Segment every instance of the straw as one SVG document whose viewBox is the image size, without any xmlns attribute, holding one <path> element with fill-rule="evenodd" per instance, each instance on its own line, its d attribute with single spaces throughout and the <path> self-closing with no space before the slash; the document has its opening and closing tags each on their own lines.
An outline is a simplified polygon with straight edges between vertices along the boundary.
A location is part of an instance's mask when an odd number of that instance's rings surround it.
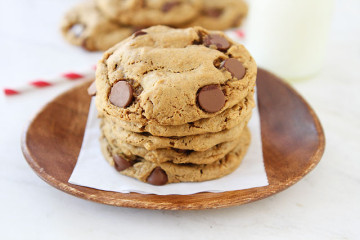
<svg viewBox="0 0 360 240">
<path fill-rule="evenodd" d="M 82 72 L 67 72 L 63 73 L 58 76 L 50 78 L 47 78 L 35 79 L 24 84 L 16 87 L 7 87 L 3 89 L 5 96 L 11 96 L 23 94 L 29 92 L 36 90 L 45 88 L 61 84 L 65 82 L 83 81 L 87 80 L 94 79 L 95 75 L 95 68 L 93 67 L 92 69 Z"/>
</svg>

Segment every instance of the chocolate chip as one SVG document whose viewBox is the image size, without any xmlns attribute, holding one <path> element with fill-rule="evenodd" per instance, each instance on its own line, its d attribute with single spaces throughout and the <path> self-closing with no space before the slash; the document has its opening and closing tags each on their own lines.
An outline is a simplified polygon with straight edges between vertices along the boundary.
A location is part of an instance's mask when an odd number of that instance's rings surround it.
<svg viewBox="0 0 360 240">
<path fill-rule="evenodd" d="M 220 88 L 219 86 L 214 84 L 215 85 L 209 85 L 202 87 L 199 91 L 197 96 L 197 100 L 199 105 L 203 110 L 207 112 L 212 113 L 219 111 L 225 104 L 225 97 L 223 92 Z"/>
<path fill-rule="evenodd" d="M 206 36 L 205 35 L 204 42 L 205 46 L 210 47 L 208 46 L 215 45 L 217 49 L 223 51 L 227 50 L 230 46 L 230 44 L 228 40 L 222 36 L 217 34 L 210 34 Z"/>
<path fill-rule="evenodd" d="M 154 185 L 163 185 L 167 183 L 168 182 L 168 178 L 166 172 L 162 169 L 160 167 L 156 167 L 151 173 L 147 179 L 147 182 Z"/>
<path fill-rule="evenodd" d="M 135 38 L 142 35 L 146 35 L 148 33 L 140 30 L 138 32 L 137 30 L 134 34 L 134 38 Z"/>
<path fill-rule="evenodd" d="M 228 59 L 227 59 L 221 63 L 221 68 L 225 67 L 224 68 L 231 73 L 232 77 L 234 77 L 238 79 L 242 79 L 245 75 L 246 74 L 246 70 L 242 63 L 236 59 L 234 58 L 230 58 Z"/>
<path fill-rule="evenodd" d="M 94 80 L 90 86 L 89 86 L 87 90 L 88 94 L 88 95 L 93 96 L 95 96 L 97 91 L 96 89 L 96 85 Z"/>
<path fill-rule="evenodd" d="M 218 8 L 207 8 L 209 9 L 205 9 L 202 11 L 204 15 L 209 16 L 207 17 L 217 18 L 222 14 L 223 10 Z"/>
<path fill-rule="evenodd" d="M 78 24 L 73 24 L 75 25 L 71 26 L 70 31 L 71 32 L 76 36 L 74 37 L 78 37 L 77 38 L 81 36 L 85 29 L 85 25 L 80 23 L 76 23 Z"/>
<path fill-rule="evenodd" d="M 112 88 L 109 97 L 110 102 L 114 105 L 122 108 L 130 105 L 133 99 L 133 91 L 132 86 L 125 81 L 120 81 L 116 83 L 115 83 Z"/>
<path fill-rule="evenodd" d="M 181 4 L 180 3 L 179 1 L 175 1 L 173 2 L 169 2 L 165 3 L 162 7 L 162 11 L 166 13 L 167 12 L 169 11 L 174 7 Z"/>
<path fill-rule="evenodd" d="M 115 167 L 117 171 L 122 171 L 132 166 L 132 163 L 129 161 L 128 161 L 122 157 L 117 155 L 115 155 L 114 157 L 113 155 L 114 164 L 115 162 Z"/>
</svg>

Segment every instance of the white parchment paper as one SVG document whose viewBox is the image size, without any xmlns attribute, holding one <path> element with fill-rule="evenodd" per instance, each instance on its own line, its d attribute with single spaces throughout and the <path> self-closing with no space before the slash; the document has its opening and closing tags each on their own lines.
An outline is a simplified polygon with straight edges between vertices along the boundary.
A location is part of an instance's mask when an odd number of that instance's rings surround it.
<svg viewBox="0 0 360 240">
<path fill-rule="evenodd" d="M 263 160 L 259 114 L 257 107 L 253 111 L 253 115 L 248 125 L 252 136 L 252 140 L 248 151 L 239 168 L 229 175 L 219 179 L 198 183 L 175 183 L 162 186 L 154 186 L 120 174 L 112 167 L 110 166 L 101 153 L 99 139 L 100 138 L 99 119 L 97 119 L 97 112 L 93 98 L 90 107 L 89 115 L 82 146 L 77 163 L 69 180 L 70 183 L 78 185 L 97 189 L 124 193 L 135 192 L 145 194 L 151 194 L 166 195 L 175 194 L 184 195 L 202 192 L 221 192 L 259 187 L 268 185 L 268 182 L 264 166 Z"/>
</svg>

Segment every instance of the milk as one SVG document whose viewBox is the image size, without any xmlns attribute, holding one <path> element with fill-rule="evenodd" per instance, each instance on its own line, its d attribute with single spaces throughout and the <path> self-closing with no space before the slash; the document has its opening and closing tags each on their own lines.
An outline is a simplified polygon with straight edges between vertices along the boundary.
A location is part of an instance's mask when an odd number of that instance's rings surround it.
<svg viewBox="0 0 360 240">
<path fill-rule="evenodd" d="M 269 70 L 282 77 L 289 80 L 303 79 L 311 76 L 319 72 L 323 65 L 327 50 L 326 46 L 331 19 L 334 0 L 249 0 L 250 10 L 247 25 L 247 39 L 246 44 L 259 66 Z"/>
</svg>

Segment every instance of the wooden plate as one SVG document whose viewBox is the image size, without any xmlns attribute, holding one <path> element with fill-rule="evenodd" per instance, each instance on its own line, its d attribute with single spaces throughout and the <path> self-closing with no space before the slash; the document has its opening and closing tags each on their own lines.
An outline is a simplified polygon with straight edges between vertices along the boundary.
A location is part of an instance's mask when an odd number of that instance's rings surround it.
<svg viewBox="0 0 360 240">
<path fill-rule="evenodd" d="M 252 202 L 267 197 L 285 189 L 297 182 L 316 166 L 320 160 L 324 150 L 325 140 L 323 130 L 317 116 L 301 96 L 287 84 L 270 73 L 259 69 L 257 83 L 259 106 L 261 121 L 264 161 L 269 182 L 269 186 L 219 193 L 200 193 L 189 195 L 144 195 L 136 193 L 126 194 L 100 190 L 69 184 L 68 180 L 76 163 L 81 146 L 89 109 L 90 99 L 86 92 L 89 82 L 64 93 L 45 106 L 30 123 L 23 135 L 22 142 L 22 149 L 25 157 L 32 169 L 47 183 L 65 192 L 81 198 L 105 204 L 125 207 L 178 210 L 183 209 L 201 209 L 227 207 Z"/>
</svg>

